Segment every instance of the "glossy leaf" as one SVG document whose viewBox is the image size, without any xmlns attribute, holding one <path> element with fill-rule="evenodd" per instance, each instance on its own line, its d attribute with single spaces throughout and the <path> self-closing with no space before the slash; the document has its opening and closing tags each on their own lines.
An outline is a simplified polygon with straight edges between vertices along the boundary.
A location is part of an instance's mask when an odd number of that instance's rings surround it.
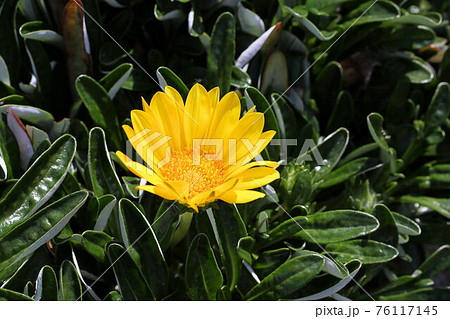
<svg viewBox="0 0 450 319">
<path fill-rule="evenodd" d="M 210 87 L 219 86 L 222 95 L 229 91 L 231 82 L 232 66 L 234 61 L 235 49 L 235 18 L 229 13 L 224 13 L 219 16 L 212 32 L 210 45 L 207 59 L 208 79 Z"/>
<path fill-rule="evenodd" d="M 46 301 L 58 301 L 58 284 L 55 272 L 50 266 L 44 266 L 41 270 L 38 276 L 36 283 L 36 292 L 34 298 L 35 300 Z"/>
<path fill-rule="evenodd" d="M 0 278 L 2 278 L 12 270 L 17 268 L 24 259 L 41 246 L 57 235 L 86 201 L 88 195 L 86 191 L 80 191 L 64 197 L 39 211 L 31 217 L 9 232 L 0 239 Z"/>
<path fill-rule="evenodd" d="M 11 290 L 3 288 L 0 288 L 0 301 L 33 301 L 33 299 L 24 294 Z"/>
<path fill-rule="evenodd" d="M 119 213 L 122 236 L 123 241 L 130 254 L 144 275 L 156 298 L 160 299 L 165 296 L 168 288 L 168 270 L 161 248 L 150 224 L 138 208 L 130 201 L 126 199 L 122 199 L 119 203 Z"/>
<path fill-rule="evenodd" d="M 89 151 L 88 155 L 89 169 L 89 173 L 95 196 L 101 196 L 107 194 L 112 194 L 118 198 L 124 197 L 124 191 L 116 173 L 112 165 L 112 162 L 109 155 L 106 143 L 105 132 L 100 128 L 93 128 L 89 134 Z"/>
<path fill-rule="evenodd" d="M 123 299 L 127 301 L 138 300 L 155 300 L 153 293 L 141 271 L 136 264 L 130 254 L 125 248 L 118 244 L 111 244 L 107 249 L 107 256 L 112 264 L 115 276 Z"/>
<path fill-rule="evenodd" d="M 361 240 L 359 239 L 336 243 L 332 243 L 325 246 L 325 250 L 332 255 L 336 255 L 336 259 L 343 262 L 349 261 L 354 259 L 358 259 L 364 264 L 381 263 L 389 261 L 395 258 L 398 254 L 398 250 L 389 245 L 383 243 L 370 240 Z"/>
<path fill-rule="evenodd" d="M 180 218 L 180 210 L 173 202 L 165 200 L 160 206 L 156 214 L 155 219 L 151 227 L 154 231 L 156 237 L 163 251 L 167 250 L 171 245 L 175 230 Z"/>
<path fill-rule="evenodd" d="M 64 135 L 52 144 L 52 146 L 40 156 L 3 198 L 0 202 L 0 238 L 4 236 L 7 232 L 19 223 L 39 209 L 50 197 L 57 189 L 64 179 L 75 153 L 76 145 L 75 139 L 69 135 Z"/>
<path fill-rule="evenodd" d="M 185 272 L 186 284 L 186 294 L 193 300 L 216 300 L 216 295 L 222 286 L 223 284 L 223 278 L 206 234 L 200 233 L 191 242 L 187 256 Z"/>
<path fill-rule="evenodd" d="M 320 273 L 324 265 L 324 259 L 317 255 L 306 255 L 304 256 L 296 257 L 286 262 L 276 269 L 251 290 L 249 292 L 245 297 L 246 300 L 276 300 L 284 297 L 300 289 Z"/>
<path fill-rule="evenodd" d="M 223 263 L 225 266 L 226 278 L 226 285 L 230 291 L 233 291 L 238 281 L 241 263 L 241 259 L 238 254 L 237 251 L 238 242 L 240 238 L 247 236 L 247 232 L 244 224 L 235 205 L 222 204 L 216 214 L 212 215 L 212 211 L 207 213 L 212 225 L 219 247 Z"/>
<path fill-rule="evenodd" d="M 62 264 L 60 270 L 60 282 L 61 300 L 68 301 L 75 301 L 81 299 L 82 289 L 81 282 L 78 276 L 75 266 L 69 261 L 65 260 Z"/>
<path fill-rule="evenodd" d="M 113 238 L 107 234 L 103 232 L 97 231 L 92 231 L 88 230 L 83 233 L 81 241 L 84 248 L 87 252 L 93 256 L 102 263 L 106 261 L 106 246 L 113 241 Z"/>
<path fill-rule="evenodd" d="M 419 196 L 405 195 L 399 198 L 401 201 L 407 203 L 416 203 L 430 208 L 442 215 L 450 219 L 450 200 L 443 198 L 436 198 L 424 196 Z"/>
</svg>

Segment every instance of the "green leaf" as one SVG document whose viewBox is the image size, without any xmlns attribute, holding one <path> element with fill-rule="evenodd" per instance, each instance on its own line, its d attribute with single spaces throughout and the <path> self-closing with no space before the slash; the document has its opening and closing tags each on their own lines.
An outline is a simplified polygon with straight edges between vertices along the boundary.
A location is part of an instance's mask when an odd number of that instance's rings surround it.
<svg viewBox="0 0 450 319">
<path fill-rule="evenodd" d="M 0 30 L 2 30 L 2 39 L 10 45 L 4 45 L 0 46 L 0 54 L 6 63 L 9 69 L 10 81 L 13 86 L 17 84 L 19 77 L 21 69 L 20 64 L 21 62 L 18 41 L 16 31 L 16 11 L 18 3 L 18 0 L 11 0 L 7 1 L 3 1 L 0 8 Z"/>
<path fill-rule="evenodd" d="M 232 71 L 231 86 L 233 86 L 237 88 L 246 88 L 250 86 L 252 81 L 251 82 L 251 78 L 248 73 L 247 73 L 234 65 L 232 67 Z"/>
<path fill-rule="evenodd" d="M 450 289 L 446 288 L 424 288 L 416 290 L 398 294 L 385 296 L 380 296 L 379 299 L 381 301 L 448 301 L 450 298 Z"/>
<path fill-rule="evenodd" d="M 117 202 L 116 198 L 112 195 L 108 194 L 102 196 L 98 198 L 99 206 L 99 214 L 95 224 L 93 230 L 98 231 L 102 231 L 104 230 L 106 226 L 110 216 L 116 206 Z"/>
<path fill-rule="evenodd" d="M 316 213 L 312 215 L 306 216 L 300 224 L 303 229 L 295 234 L 294 237 L 300 238 L 306 241 L 314 243 L 333 243 L 361 236 L 368 234 L 376 230 L 379 226 L 378 220 L 371 215 L 363 212 L 348 210 L 334 210 L 336 211 L 331 211 Z"/>
<path fill-rule="evenodd" d="M 89 195 L 86 191 L 80 191 L 66 196 L 39 211 L 31 217 L 9 232 L 0 239 L 0 280 L 6 275 L 17 268 L 24 259 L 41 246 L 57 235 L 84 203 Z"/>
<path fill-rule="evenodd" d="M 383 0 L 376 1 L 369 1 L 365 2 L 349 13 L 346 18 L 347 18 L 346 22 L 342 24 L 342 28 L 347 28 L 351 26 L 357 26 L 363 24 L 393 20 L 396 18 L 400 17 L 400 9 L 396 4 L 391 1 Z"/>
<path fill-rule="evenodd" d="M 43 29 L 45 24 L 41 21 L 31 21 L 22 25 L 19 30 L 20 35 L 25 39 L 29 39 L 38 41 L 53 45 L 59 48 L 59 49 L 63 49 L 63 43 L 61 35 L 52 30 Z"/>
<path fill-rule="evenodd" d="M 323 267 L 325 262 L 322 257 L 314 254 L 296 257 L 286 262 L 276 269 L 269 275 L 263 279 L 260 283 L 250 290 L 245 297 L 246 300 L 276 300 L 284 297 L 300 289 L 319 274 Z"/>
<path fill-rule="evenodd" d="M 306 161 L 310 166 L 312 171 L 314 171 L 314 180 L 318 181 L 330 173 L 339 161 L 347 146 L 349 139 L 349 134 L 348 130 L 344 128 L 341 128 L 336 131 L 327 137 L 317 146 L 313 146 L 309 151 L 305 150 L 301 151 L 296 161 L 296 164 L 300 164 Z"/>
<path fill-rule="evenodd" d="M 450 219 L 450 199 L 429 197 L 423 196 L 419 196 L 405 195 L 400 197 L 400 201 L 405 203 L 409 203 L 418 204 L 429 208 L 437 212 L 445 217 Z"/>
<path fill-rule="evenodd" d="M 339 292 L 340 291 L 351 282 L 361 268 L 362 264 L 361 262 L 355 260 L 346 264 L 344 268 L 348 268 L 348 273 L 346 277 L 342 278 L 337 278 L 331 275 L 319 276 L 315 278 L 305 287 L 293 295 L 289 296 L 288 300 L 289 299 L 302 300 L 308 301 L 315 300 L 320 300 L 328 297 Z"/>
<path fill-rule="evenodd" d="M 280 249 L 264 251 L 257 259 L 252 265 L 252 267 L 258 275 L 260 277 L 265 277 L 271 273 L 282 264 L 290 257 L 290 250 L 287 248 L 280 248 Z"/>
<path fill-rule="evenodd" d="M 106 260 L 106 246 L 113 241 L 113 237 L 103 232 L 97 231 L 93 231 L 90 230 L 83 232 L 81 241 L 84 248 L 87 252 L 93 256 L 103 264 Z"/>
<path fill-rule="evenodd" d="M 317 38 L 322 41 L 328 41 L 332 39 L 337 33 L 337 31 L 318 30 L 320 29 L 309 20 L 306 17 L 304 9 L 300 6 L 293 9 L 287 6 L 283 6 L 283 10 L 289 13 L 308 31 Z"/>
<path fill-rule="evenodd" d="M 234 64 L 235 48 L 235 23 L 234 16 L 227 11 L 219 16 L 213 28 L 207 60 L 208 82 L 211 87 L 218 86 L 222 95 L 226 94 L 230 90 L 232 70 L 232 65 Z"/>
<path fill-rule="evenodd" d="M 133 68 L 132 64 L 128 63 L 125 63 L 120 65 L 103 77 L 100 81 L 100 83 L 107 92 L 110 99 L 113 100 L 119 90 L 126 81 L 130 75 Z"/>
<path fill-rule="evenodd" d="M 160 299 L 164 297 L 168 288 L 168 269 L 160 246 L 152 228 L 142 213 L 132 202 L 127 199 L 123 199 L 119 201 L 119 214 L 122 237 L 125 246 L 129 251 L 131 256 L 141 270 L 156 298 Z"/>
<path fill-rule="evenodd" d="M 261 242 L 261 246 L 265 247 L 288 238 L 299 238 L 312 243 L 332 243 L 350 239 L 368 234 L 377 229 L 379 225 L 378 221 L 372 215 L 362 212 L 350 210 L 337 210 L 318 213 L 306 216 L 298 216 L 287 220 L 268 232 L 269 237 Z"/>
<path fill-rule="evenodd" d="M 81 300 L 82 294 L 82 289 L 81 282 L 78 276 L 75 266 L 69 260 L 64 260 L 60 268 L 60 282 L 61 300 L 68 301 L 74 301 Z"/>
<path fill-rule="evenodd" d="M 175 230 L 180 218 L 180 210 L 172 201 L 164 200 L 161 204 L 157 212 L 153 223 L 151 227 L 154 231 L 156 237 L 163 251 L 166 251 L 171 245 Z"/>
<path fill-rule="evenodd" d="M 413 236 L 416 236 L 421 234 L 421 229 L 419 225 L 415 222 L 409 218 L 401 214 L 394 212 L 392 212 L 393 217 L 398 230 L 400 233 Z"/>
<path fill-rule="evenodd" d="M 4 288 L 0 288 L 0 301 L 33 301 L 33 299 L 23 294 L 10 290 Z"/>
<path fill-rule="evenodd" d="M 323 179 L 323 182 L 318 185 L 318 189 L 327 188 L 336 185 L 343 182 L 347 180 L 361 171 L 366 165 L 368 161 L 369 157 L 362 157 L 347 163 L 333 171 Z"/>
<path fill-rule="evenodd" d="M 381 263 L 389 261 L 395 258 L 398 254 L 398 250 L 389 245 L 371 240 L 363 240 L 359 239 L 357 240 L 353 240 L 337 243 L 333 243 L 326 245 L 325 250 L 329 253 L 337 256 L 336 260 L 343 262 L 346 262 L 354 259 L 358 259 L 364 264 Z"/>
<path fill-rule="evenodd" d="M 0 202 L 0 238 L 4 236 L 7 232 L 36 211 L 52 196 L 64 179 L 68 171 L 73 158 L 75 154 L 76 142 L 72 136 L 68 135 L 64 135 L 52 144 L 51 147 L 42 154 L 3 198 Z"/>
<path fill-rule="evenodd" d="M 244 224 L 236 206 L 228 204 L 221 203 L 213 215 L 212 210 L 208 210 L 208 216 L 212 225 L 218 244 L 223 263 L 225 265 L 226 279 L 227 277 L 226 285 L 230 291 L 233 291 L 238 281 L 239 275 L 240 274 L 241 260 L 237 252 L 238 241 L 243 237 L 247 236 L 247 232 Z"/>
<path fill-rule="evenodd" d="M 383 123 L 384 119 L 383 118 L 380 114 L 376 113 L 370 113 L 367 118 L 367 122 L 371 136 L 378 145 L 379 147 L 388 152 L 389 152 L 389 146 L 387 143 L 383 129 Z"/>
<path fill-rule="evenodd" d="M 95 124 L 103 128 L 109 134 L 111 139 L 118 148 L 121 144 L 121 132 L 115 108 L 106 90 L 97 82 L 92 78 L 86 75 L 82 75 L 77 78 L 75 85 L 79 95 Z"/>
<path fill-rule="evenodd" d="M 54 121 L 52 114 L 44 110 L 31 106 L 25 105 L 5 104 L 0 107 L 0 113 L 6 114 L 9 107 L 21 120 L 26 121 L 30 123 L 38 126 L 47 131 L 48 131 L 52 128 Z"/>
<path fill-rule="evenodd" d="M 106 194 L 113 194 L 116 198 L 120 198 L 124 196 L 124 191 L 112 164 L 111 158 L 110 158 L 106 143 L 105 134 L 101 128 L 96 127 L 91 130 L 89 134 L 89 151 L 88 155 L 89 169 L 89 174 L 95 195 L 99 197 Z"/>
<path fill-rule="evenodd" d="M 372 213 L 377 219 L 380 223 L 380 227 L 374 232 L 370 234 L 369 238 L 373 240 L 382 242 L 390 245 L 395 247 L 398 243 L 398 234 L 397 225 L 393 213 L 389 209 L 389 208 L 382 204 L 377 204 L 374 209 Z"/>
<path fill-rule="evenodd" d="M 448 118 L 450 114 L 450 85 L 447 83 L 439 83 L 434 94 L 428 109 L 425 115 L 425 130 L 428 132 L 445 123 Z"/>
<path fill-rule="evenodd" d="M 34 297 L 35 300 L 46 301 L 58 301 L 58 284 L 55 272 L 50 266 L 44 266 L 41 270 L 38 276 L 36 283 L 36 293 Z"/>
<path fill-rule="evenodd" d="M 206 235 L 200 232 L 192 241 L 189 248 L 186 261 L 185 272 L 186 294 L 193 300 L 216 300 L 216 295 L 222 286 L 223 284 L 223 278 L 208 239 Z"/>
<path fill-rule="evenodd" d="M 136 264 L 128 251 L 120 245 L 113 243 L 107 249 L 107 255 L 112 265 L 114 272 L 123 300 L 129 301 L 138 300 L 155 300 L 153 293 L 141 271 Z"/>
<path fill-rule="evenodd" d="M 423 278 L 432 278 L 446 270 L 450 267 L 450 246 L 446 245 L 436 250 L 432 255 L 427 258 L 419 268 L 422 273 L 421 276 Z"/>
<path fill-rule="evenodd" d="M 189 92 L 188 88 L 184 83 L 173 71 L 166 67 L 159 67 L 157 70 L 157 76 L 159 83 L 162 88 L 165 88 L 167 85 L 172 87 L 177 90 L 184 99 L 186 99 Z"/>
</svg>

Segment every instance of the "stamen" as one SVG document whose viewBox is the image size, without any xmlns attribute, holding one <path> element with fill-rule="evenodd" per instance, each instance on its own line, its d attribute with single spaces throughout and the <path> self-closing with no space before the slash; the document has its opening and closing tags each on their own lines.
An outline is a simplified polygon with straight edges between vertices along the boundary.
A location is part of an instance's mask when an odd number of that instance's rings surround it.
<svg viewBox="0 0 450 319">
<path fill-rule="evenodd" d="M 225 175 L 224 171 L 225 163 L 222 161 L 216 161 L 206 160 L 204 151 L 201 155 L 200 164 L 197 165 L 198 161 L 194 165 L 193 153 L 192 149 L 187 148 L 181 151 L 176 151 L 172 152 L 172 156 L 170 162 L 163 166 L 164 176 L 171 181 L 184 181 L 193 186 L 189 190 L 189 199 L 200 193 L 211 190 L 225 182 Z"/>
</svg>

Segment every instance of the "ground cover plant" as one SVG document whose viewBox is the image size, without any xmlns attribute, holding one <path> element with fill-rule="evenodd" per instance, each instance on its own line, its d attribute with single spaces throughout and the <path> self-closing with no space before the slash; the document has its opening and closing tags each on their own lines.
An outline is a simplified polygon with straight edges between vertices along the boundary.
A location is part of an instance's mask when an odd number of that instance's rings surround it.
<svg viewBox="0 0 450 319">
<path fill-rule="evenodd" d="M 0 257 L 0 300 L 450 300 L 450 119 L 450 50 L 449 2 L 442 0 L 269 0 L 265 1 L 211 0 L 144 1 L 140 0 L 0 0 Z M 230 138 L 245 138 L 250 144 L 237 143 L 237 168 L 218 167 L 201 152 L 200 169 L 189 162 L 193 147 L 189 137 L 226 139 L 226 144 L 212 148 L 231 155 Z M 169 169 L 160 168 L 142 149 L 165 137 L 160 134 L 142 146 L 138 133 L 144 129 L 172 132 L 170 145 L 180 147 Z M 200 179 L 203 187 L 186 188 Z M 237 169 L 225 177 L 216 172 Z M 266 141 L 250 151 L 260 137 Z M 220 106 L 223 113 L 213 115 Z M 259 163 L 247 164 L 253 158 Z"/>
</svg>

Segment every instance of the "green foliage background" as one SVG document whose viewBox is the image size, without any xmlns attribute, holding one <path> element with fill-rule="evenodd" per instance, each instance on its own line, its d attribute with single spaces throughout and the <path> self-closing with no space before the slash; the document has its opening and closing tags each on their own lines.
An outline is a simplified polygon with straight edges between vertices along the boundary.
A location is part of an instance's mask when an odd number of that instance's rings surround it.
<svg viewBox="0 0 450 319">
<path fill-rule="evenodd" d="M 449 300 L 450 230 L 450 85 L 450 51 L 446 50 L 450 36 L 448 1 L 404 0 L 355 1 L 349 0 L 278 0 L 258 1 L 180 0 L 174 1 L 106 0 L 75 1 L 1 0 L 0 5 L 0 288 L 0 300 L 336 300 Z M 234 89 L 240 92 L 243 112 L 254 105 L 266 114 L 266 129 L 277 130 L 277 138 L 298 140 L 298 146 L 270 145 L 261 156 L 278 161 L 281 150 L 288 160 L 280 167 L 281 179 L 263 188 L 266 198 L 247 204 L 232 205 L 216 202 L 206 213 L 181 215 L 181 207 L 151 194 L 134 190 L 140 181 L 123 166 L 113 152 L 126 149 L 126 139 L 120 124 L 129 123 L 130 110 L 140 107 L 140 96 L 148 99 L 165 84 L 175 87 L 184 97 L 196 81 L 208 88 L 219 86 L 222 94 Z M 303 140 L 313 140 L 326 165 L 319 165 L 312 153 L 301 153 Z M 190 222 L 190 228 L 184 238 L 180 229 Z"/>
</svg>

